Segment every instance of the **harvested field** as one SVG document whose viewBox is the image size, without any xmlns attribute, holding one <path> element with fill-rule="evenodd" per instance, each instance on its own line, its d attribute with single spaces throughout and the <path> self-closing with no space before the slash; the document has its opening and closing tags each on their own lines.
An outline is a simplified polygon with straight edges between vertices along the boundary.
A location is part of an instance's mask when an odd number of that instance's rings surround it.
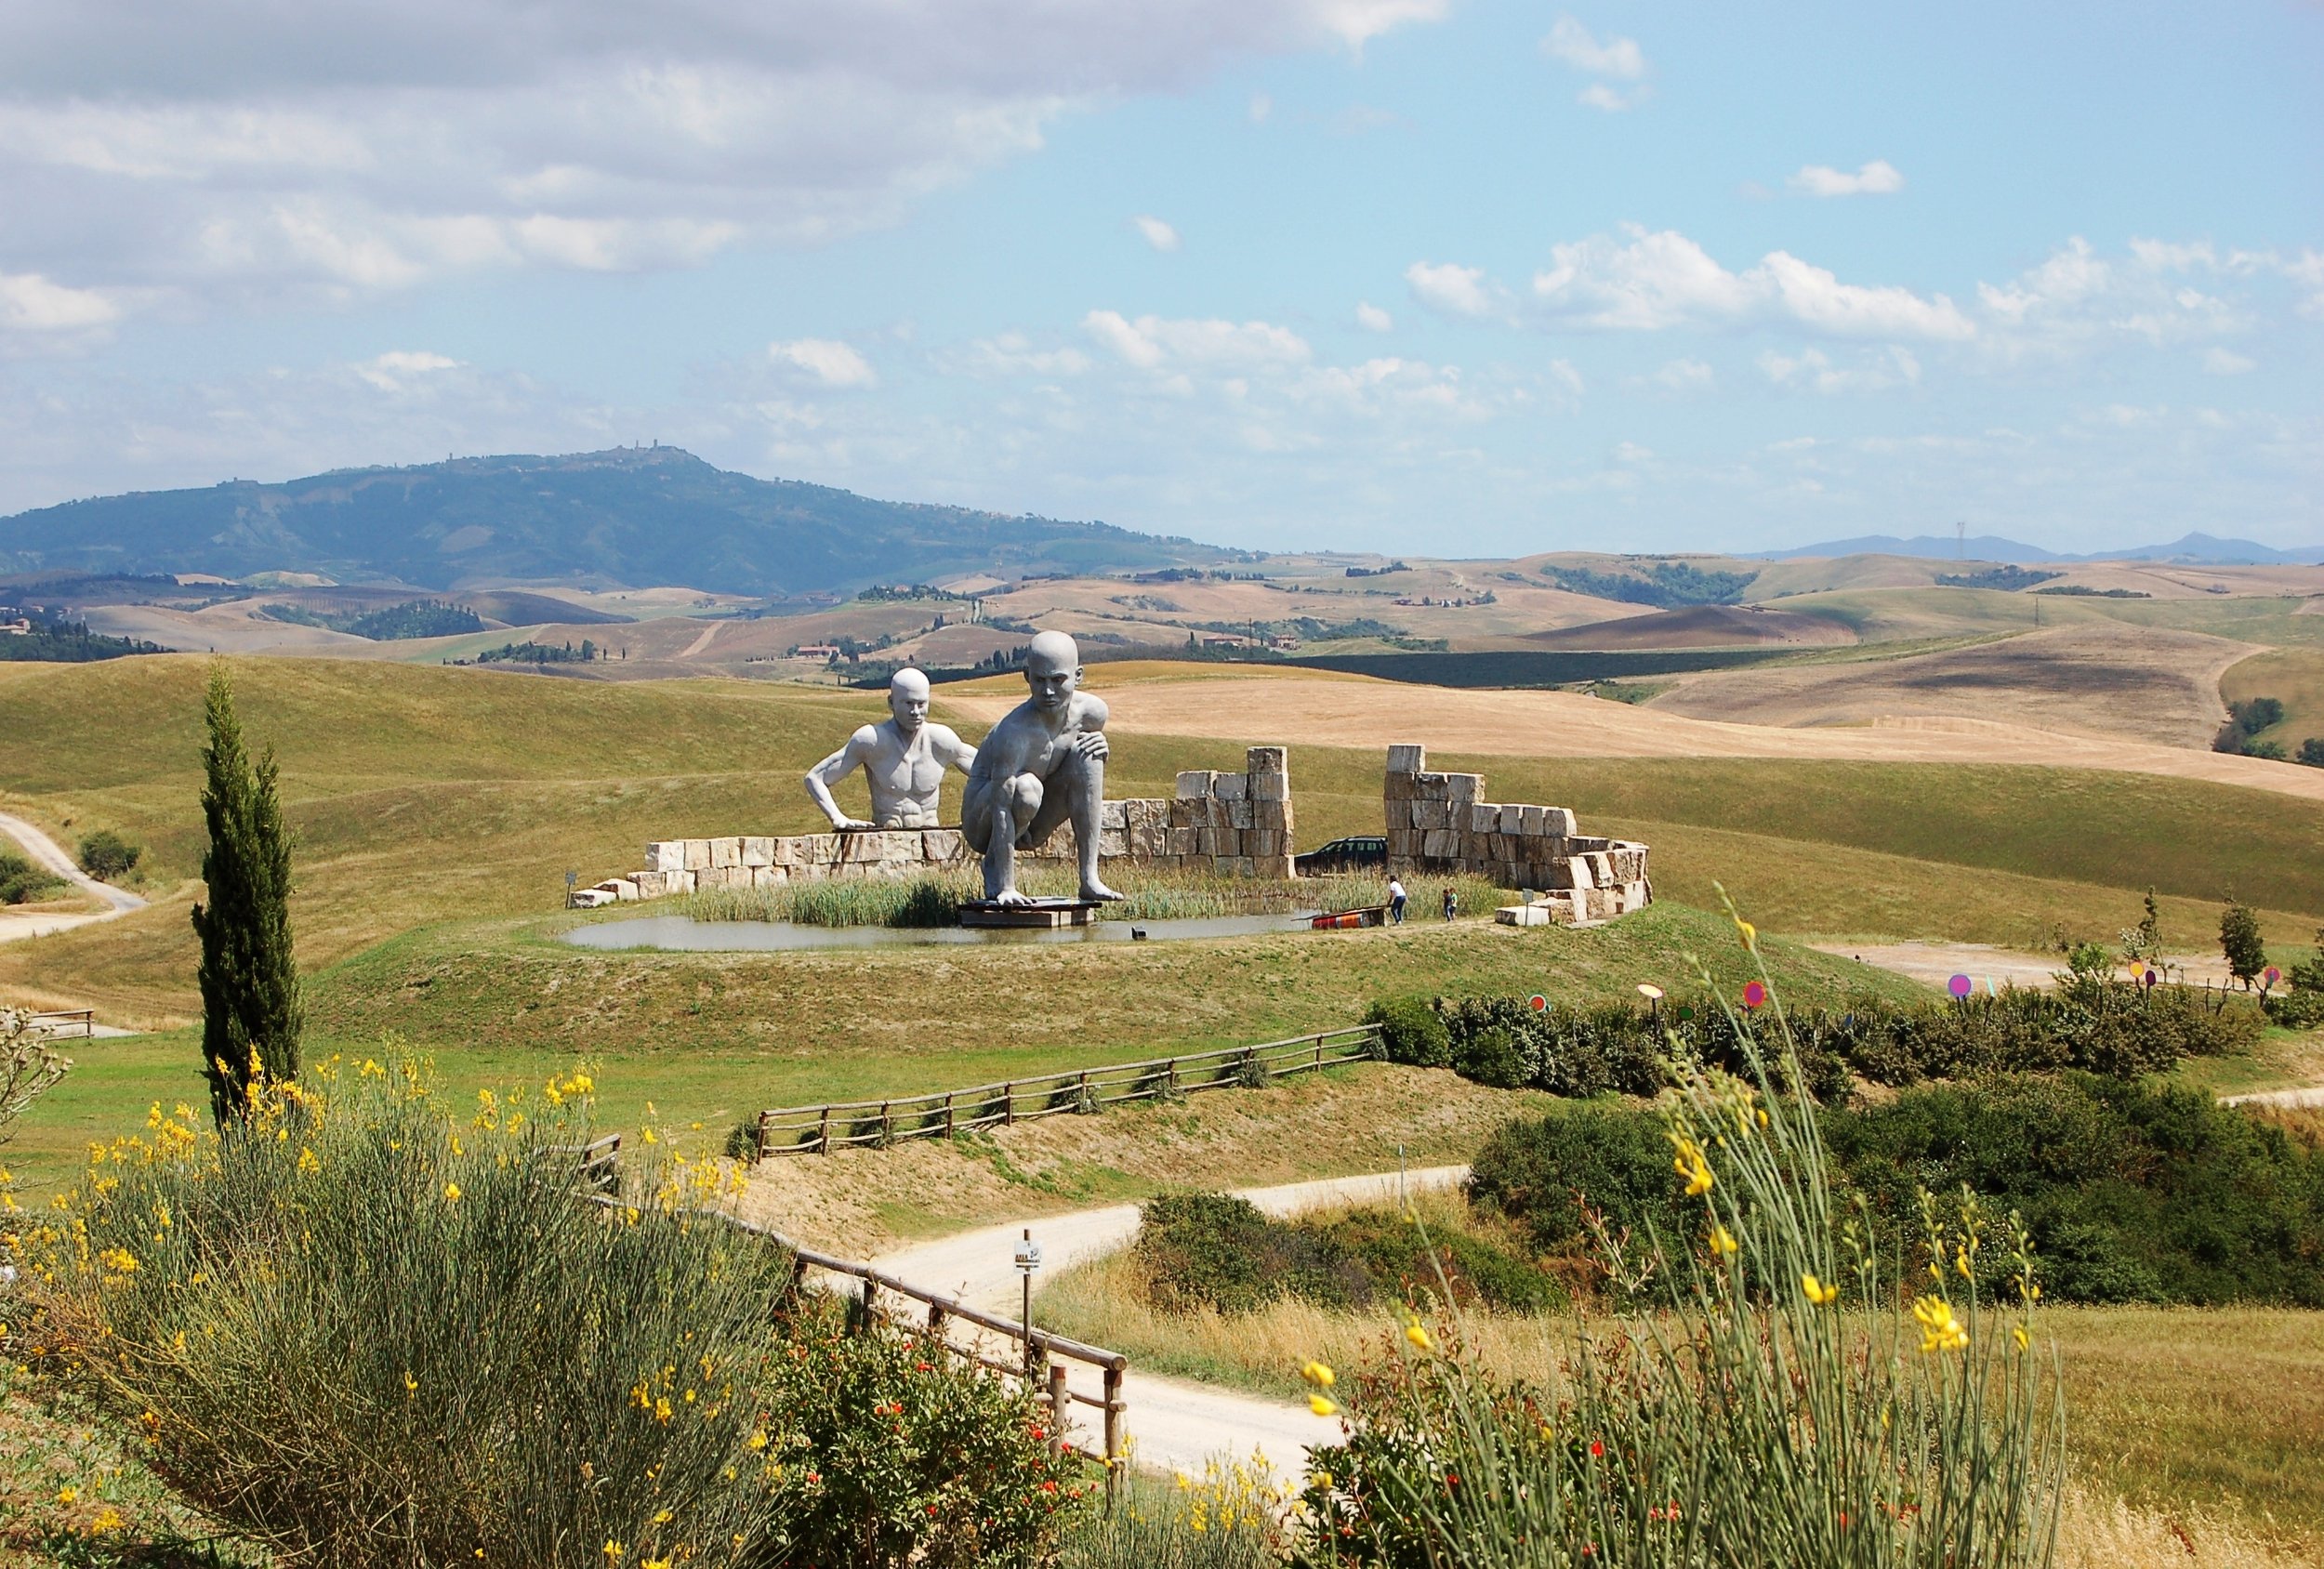
<svg viewBox="0 0 2324 1569">
<path fill-rule="evenodd" d="M 1757 607 L 1705 605 L 1623 617 L 1551 631 L 1526 634 L 1513 641 L 1529 648 L 1586 650 L 1672 649 L 1755 646 L 1842 646 L 1857 642 L 1856 635 L 1846 626 L 1831 619 Z"/>
<path fill-rule="evenodd" d="M 1565 692 L 1439 689 L 1306 672 L 1295 675 L 1255 669 L 1228 674 L 1197 667 L 1126 664 L 1105 666 L 1102 687 L 1119 732 L 1378 750 L 1391 740 L 1419 742 L 1445 751 L 1484 756 L 1807 758 L 1895 762 L 2012 763 L 2122 771 L 2236 785 L 2324 801 L 2324 771 L 2139 740 L 1985 719 L 1914 716 L 1870 720 L 1849 728 L 1785 728 L 1701 719 Z M 995 722 L 1020 700 L 1022 680 L 1002 678 L 945 687 L 944 705 L 968 718 Z"/>
<path fill-rule="evenodd" d="M 1959 717 L 2123 735 L 2167 745 L 2207 747 L 2224 716 L 2218 683 L 2224 671 L 2254 652 L 2250 645 L 2199 633 L 2089 621 L 1970 647 L 1871 662 L 1708 673 L 1679 679 L 1675 688 L 1650 700 L 1653 707 L 1676 714 L 1784 727 L 1849 725 L 1898 717 Z"/>
</svg>

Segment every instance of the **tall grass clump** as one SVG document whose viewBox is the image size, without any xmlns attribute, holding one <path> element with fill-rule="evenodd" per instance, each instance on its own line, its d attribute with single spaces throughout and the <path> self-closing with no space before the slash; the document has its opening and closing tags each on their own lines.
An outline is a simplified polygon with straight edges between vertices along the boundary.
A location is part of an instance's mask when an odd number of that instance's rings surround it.
<svg viewBox="0 0 2324 1569">
<path fill-rule="evenodd" d="M 2054 1373 L 2033 1349 L 2034 1263 L 2021 1227 L 1998 1222 L 1970 1198 L 1950 1208 L 1924 1196 L 1922 1237 L 1908 1279 L 1893 1275 L 1859 1217 L 1835 1214 L 1813 1101 L 1776 1094 L 1776 1084 L 1801 1082 L 1796 1048 L 1776 1005 L 1769 1049 L 1737 1020 L 1749 1075 L 1681 1062 L 1665 1127 L 1686 1220 L 1678 1235 L 1598 1233 L 1602 1265 L 1635 1290 L 1649 1272 L 1675 1277 L 1678 1306 L 1585 1331 L 1576 1353 L 1542 1379 L 1497 1380 L 1439 1348 L 1427 1325 L 1410 1320 L 1394 1366 L 1352 1380 L 1345 1441 L 1315 1449 L 1302 1552 L 1309 1563 L 1415 1565 L 1917 1565 L 1934 1569 L 2014 1569 L 2050 1562 L 2062 1475 L 2063 1414 Z M 2013 1255 L 2006 1306 L 1979 1299 L 1980 1257 L 1991 1250 Z M 1318 1363 L 1308 1369 L 1318 1414 L 1332 1414 L 1334 1373 Z"/>
<path fill-rule="evenodd" d="M 710 1213 L 730 1181 L 718 1164 L 648 1157 L 614 1193 L 581 1183 L 576 1154 L 590 1133 L 587 1074 L 451 1108 L 418 1071 L 365 1063 L 305 1083 L 266 1086 L 222 1133 L 197 1133 L 191 1107 L 151 1111 L 145 1134 L 94 1150 L 85 1180 L 20 1236 L 49 1359 L 133 1437 L 151 1470 L 205 1514 L 295 1562 L 374 1566 L 483 1562 L 625 1569 L 654 1563 L 952 1563 L 1043 1543 L 1063 1520 L 1032 1394 L 878 1326 L 846 1338 L 837 1313 L 778 1310 L 793 1286 L 789 1254 Z"/>
</svg>

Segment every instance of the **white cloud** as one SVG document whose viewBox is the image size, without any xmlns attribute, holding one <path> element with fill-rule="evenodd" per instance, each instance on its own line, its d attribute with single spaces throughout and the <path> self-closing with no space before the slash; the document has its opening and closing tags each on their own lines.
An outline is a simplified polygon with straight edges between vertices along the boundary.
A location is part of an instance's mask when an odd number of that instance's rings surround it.
<svg viewBox="0 0 2324 1569">
<path fill-rule="evenodd" d="M 382 391 L 396 392 L 405 390 L 431 374 L 458 369 L 461 362 L 429 351 L 390 351 L 350 367 L 358 377 Z"/>
<path fill-rule="evenodd" d="M 1601 44 L 1587 28 L 1569 14 L 1559 17 L 1541 43 L 1542 52 L 1585 73 L 1627 81 L 1640 80 L 1646 73 L 1646 61 L 1637 43 L 1631 38 L 1610 37 Z"/>
<path fill-rule="evenodd" d="M 1053 349 L 1037 349 L 1024 334 L 1011 331 L 971 343 L 966 367 L 973 374 L 991 376 L 1027 375 L 1041 376 L 1071 376 L 1082 374 L 1089 367 L 1089 356 L 1071 347 Z"/>
<path fill-rule="evenodd" d="M 1133 218 L 1132 224 L 1149 245 L 1157 252 L 1169 253 L 1180 250 L 1181 237 L 1177 230 L 1167 221 L 1148 215 L 1140 215 Z"/>
<path fill-rule="evenodd" d="M 1901 287 L 1843 284 L 1831 272 L 1777 250 L 1741 274 L 1726 270 L 1690 238 L 1672 231 L 1650 232 L 1633 226 L 1625 230 L 1628 244 L 1606 235 L 1552 246 L 1552 267 L 1537 274 L 1533 289 L 1538 302 L 1554 324 L 1604 330 L 1657 330 L 1684 325 L 1740 324 L 1762 320 L 1786 320 L 1835 336 L 1963 339 L 1975 336 L 1975 325 L 1944 295 L 1923 297 Z"/>
<path fill-rule="evenodd" d="M 1560 358 L 1552 361 L 1549 368 L 1549 374 L 1552 382 L 1570 397 L 1578 398 L 1586 390 L 1582 374 L 1567 360 Z"/>
<path fill-rule="evenodd" d="M 1265 124 L 1273 112 L 1273 101 L 1270 96 L 1264 93 L 1255 93 L 1250 98 L 1248 107 L 1248 117 L 1252 125 Z"/>
<path fill-rule="evenodd" d="M 172 290 L 178 303 L 258 304 L 412 287 L 450 272 L 525 268 L 639 270 L 686 267 L 740 243 L 808 245 L 897 221 L 924 194 L 1037 148 L 1059 118 L 1130 94 L 1182 91 L 1236 58 L 1320 47 L 1356 49 L 1391 29 L 1440 20 L 1447 0 L 1184 0 L 1167 7 L 1125 7 L 1106 0 L 799 0 L 762 7 L 691 3 L 659 8 L 583 0 L 545 9 L 526 0 L 410 0 L 400 6 L 252 7 L 231 0 L 123 0 L 101 14 L 81 7 L 0 7 L 0 211 L 7 212 L 11 271 L 73 289 Z"/>
<path fill-rule="evenodd" d="M 2208 349 L 2203 357 L 2203 368 L 2212 375 L 2228 376 L 2247 373 L 2256 368 L 2257 361 L 2215 346 Z"/>
<path fill-rule="evenodd" d="M 1586 86 L 1576 95 L 1578 103 L 1610 112 L 1627 111 L 1644 101 L 1648 91 L 1642 84 L 1649 67 L 1642 51 L 1634 39 L 1610 36 L 1602 43 L 1572 15 L 1560 16 L 1540 44 L 1543 53 L 1582 73 L 1604 79 Z M 1634 84 L 1628 91 L 1612 85 L 1618 83 Z"/>
<path fill-rule="evenodd" d="M 0 331 L 50 334 L 107 326 L 119 319 L 121 309 L 101 292 L 63 286 L 38 273 L 0 273 Z"/>
<path fill-rule="evenodd" d="M 1827 395 L 1863 393 L 1918 384 L 1921 374 L 1920 363 L 1908 350 L 1894 346 L 1864 355 L 1855 366 L 1841 366 L 1817 349 L 1809 348 L 1791 357 L 1771 350 L 1761 354 L 1758 363 L 1769 380 L 1776 386 L 1812 390 Z"/>
<path fill-rule="evenodd" d="M 1289 329 L 1261 322 L 1235 323 L 1215 319 L 1167 319 L 1148 314 L 1131 321 L 1113 310 L 1091 310 L 1082 323 L 1090 336 L 1126 363 L 1142 369 L 1264 367 L 1303 363 L 1312 356 L 1309 345 Z"/>
<path fill-rule="evenodd" d="M 1636 465 L 1650 461 L 1657 455 L 1652 449 L 1631 442 L 1625 441 L 1617 443 L 1609 455 L 1612 461 L 1624 465 Z"/>
<path fill-rule="evenodd" d="M 1454 315 L 1479 318 L 1494 315 L 1499 308 L 1495 291 L 1486 283 L 1484 270 L 1448 263 L 1441 264 L 1419 261 L 1407 268 L 1405 275 L 1415 297 L 1430 307 Z"/>
<path fill-rule="evenodd" d="M 1355 312 L 1355 319 L 1358 325 L 1367 331 L 1385 334 L 1393 330 L 1393 319 L 1390 312 L 1365 301 L 1358 304 Z"/>
<path fill-rule="evenodd" d="M 1789 178 L 1789 186 L 1796 191 L 1817 197 L 1838 197 L 1868 194 L 1892 194 L 1904 189 L 1905 181 L 1900 172 L 1885 160 L 1876 160 L 1864 164 L 1853 174 L 1824 165 L 1805 165 Z"/>
<path fill-rule="evenodd" d="M 776 363 L 793 368 L 825 386 L 849 389 L 865 389 L 877 386 L 878 379 L 876 370 L 861 353 L 844 341 L 809 337 L 769 344 L 768 357 Z"/>
</svg>

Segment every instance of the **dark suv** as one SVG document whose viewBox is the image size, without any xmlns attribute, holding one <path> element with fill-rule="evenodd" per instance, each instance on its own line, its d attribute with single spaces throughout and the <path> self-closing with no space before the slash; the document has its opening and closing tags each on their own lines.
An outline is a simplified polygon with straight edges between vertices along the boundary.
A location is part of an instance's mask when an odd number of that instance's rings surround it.
<svg viewBox="0 0 2324 1569">
<path fill-rule="evenodd" d="M 1314 850 L 1294 857 L 1295 874 L 1304 877 L 1384 866 L 1387 861 L 1387 839 L 1381 836 L 1365 837 L 1360 836 L 1335 839 Z"/>
</svg>

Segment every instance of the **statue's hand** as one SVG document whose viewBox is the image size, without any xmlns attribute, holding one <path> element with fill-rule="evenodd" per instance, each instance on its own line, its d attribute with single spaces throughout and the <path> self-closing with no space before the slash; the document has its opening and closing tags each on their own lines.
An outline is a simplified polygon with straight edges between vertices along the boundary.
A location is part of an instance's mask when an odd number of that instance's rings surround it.
<svg viewBox="0 0 2324 1569">
<path fill-rule="evenodd" d="M 833 825 L 835 831 L 854 830 L 875 830 L 878 824 L 870 822 L 855 819 L 842 815 L 834 819 Z"/>
<path fill-rule="evenodd" d="M 1090 730 L 1077 732 L 1074 744 L 1076 751 L 1085 759 L 1092 761 L 1103 761 L 1110 755 L 1110 748 L 1104 732 Z"/>
</svg>

